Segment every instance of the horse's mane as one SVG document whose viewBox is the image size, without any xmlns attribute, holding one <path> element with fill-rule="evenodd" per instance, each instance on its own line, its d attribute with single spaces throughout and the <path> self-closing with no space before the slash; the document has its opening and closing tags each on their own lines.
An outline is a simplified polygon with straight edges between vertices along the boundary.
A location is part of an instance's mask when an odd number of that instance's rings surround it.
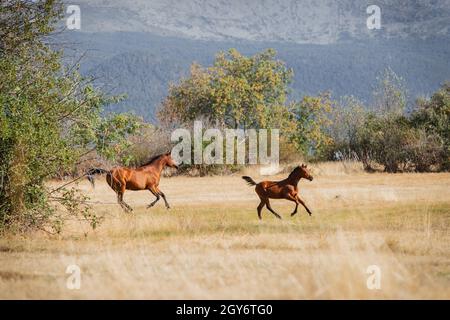
<svg viewBox="0 0 450 320">
<path fill-rule="evenodd" d="M 288 178 L 291 178 L 294 174 L 294 173 L 300 169 L 300 167 L 298 167 L 294 168 L 294 170 L 289 174 Z"/>
<path fill-rule="evenodd" d="M 139 168 L 150 165 L 152 163 L 164 155 L 165 154 L 160 154 L 158 155 L 157 155 L 153 157 L 149 160 L 143 164 L 142 164 L 139 166 L 137 167 Z"/>
</svg>

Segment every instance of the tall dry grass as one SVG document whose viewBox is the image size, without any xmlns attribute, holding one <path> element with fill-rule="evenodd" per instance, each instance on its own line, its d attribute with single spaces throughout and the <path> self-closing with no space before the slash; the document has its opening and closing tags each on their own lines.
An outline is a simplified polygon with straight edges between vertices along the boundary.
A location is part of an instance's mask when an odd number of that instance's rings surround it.
<svg viewBox="0 0 450 320">
<path fill-rule="evenodd" d="M 272 201 L 272 206 L 285 218 L 280 222 L 264 209 L 262 221 L 258 221 L 256 213 L 257 198 L 252 188 L 246 186 L 239 176 L 191 178 L 183 177 L 163 178 L 161 186 L 173 208 L 167 212 L 162 202 L 148 210 L 145 206 L 154 199 L 149 192 L 128 192 L 124 199 L 135 208 L 134 214 L 125 214 L 113 203 L 116 197 L 102 180 L 93 191 L 85 181 L 78 185 L 95 200 L 106 204 L 95 204 L 96 212 L 105 218 L 102 224 L 95 232 L 76 222 L 69 223 L 64 234 L 58 237 L 36 234 L 25 237 L 11 236 L 0 240 L 0 298 L 58 298 L 101 298 L 248 299 L 285 298 L 290 299 L 315 298 L 332 299 L 427 298 L 450 299 L 450 174 L 366 174 L 359 169 L 358 164 L 339 164 L 326 163 L 312 166 L 314 182 L 300 181 L 301 194 L 314 212 L 311 218 L 302 210 L 293 219 L 289 215 L 294 205 L 281 201 Z M 66 269 L 71 263 L 81 267 L 81 289 L 68 290 Z M 367 267 L 377 265 L 381 272 L 381 289 L 372 291 L 367 286 Z M 247 169 L 255 180 L 267 179 L 256 170 Z"/>
</svg>

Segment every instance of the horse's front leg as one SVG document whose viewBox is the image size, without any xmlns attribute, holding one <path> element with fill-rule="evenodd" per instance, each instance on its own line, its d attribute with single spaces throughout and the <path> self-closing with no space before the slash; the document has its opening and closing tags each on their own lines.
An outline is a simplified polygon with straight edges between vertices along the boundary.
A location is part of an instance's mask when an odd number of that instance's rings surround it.
<svg viewBox="0 0 450 320">
<path fill-rule="evenodd" d="M 155 191 L 151 189 L 148 190 L 157 198 L 154 201 L 147 206 L 147 209 L 153 207 L 160 199 L 160 195 Z"/>
<path fill-rule="evenodd" d="M 296 203 L 294 211 L 291 213 L 291 216 L 293 216 L 297 213 L 298 207 L 298 203 L 299 202 L 295 201 L 295 205 Z"/>
<path fill-rule="evenodd" d="M 282 219 L 280 215 L 275 212 L 272 208 L 270 204 L 269 198 L 268 197 L 265 201 L 265 202 L 267 209 L 279 219 Z"/>
<path fill-rule="evenodd" d="M 295 202 L 295 208 L 293 212 L 292 211 L 291 216 L 293 216 L 297 213 L 299 201 L 298 202 L 297 197 L 294 192 L 289 192 L 284 195 L 285 199 L 286 199 L 290 201 Z"/>
<path fill-rule="evenodd" d="M 165 203 L 166 208 L 169 209 L 170 209 L 170 206 L 166 198 L 164 193 L 160 190 L 158 188 L 159 196 L 160 194 L 163 199 Z"/>
<path fill-rule="evenodd" d="M 299 203 L 302 204 L 302 205 L 306 210 L 309 214 L 311 217 L 312 213 L 309 208 L 308 208 L 303 200 L 297 195 L 297 197 L 296 197 Z"/>
</svg>

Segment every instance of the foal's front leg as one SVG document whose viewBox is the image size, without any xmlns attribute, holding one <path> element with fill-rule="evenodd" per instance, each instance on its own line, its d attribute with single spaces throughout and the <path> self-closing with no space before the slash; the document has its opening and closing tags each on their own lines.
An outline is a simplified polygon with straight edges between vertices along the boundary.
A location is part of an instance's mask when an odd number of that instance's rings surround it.
<svg viewBox="0 0 450 320">
<path fill-rule="evenodd" d="M 285 199 L 289 200 L 290 201 L 295 202 L 295 208 L 293 212 L 292 211 L 291 216 L 293 216 L 297 213 L 298 207 L 299 201 L 298 203 L 297 197 L 296 195 L 290 192 L 286 194 L 285 195 Z"/>
<path fill-rule="evenodd" d="M 308 208 L 303 200 L 297 195 L 297 197 L 296 197 L 299 203 L 302 204 L 302 205 L 306 210 L 309 214 L 311 217 L 312 213 L 309 208 Z"/>
<path fill-rule="evenodd" d="M 296 204 L 294 211 L 291 214 L 291 216 L 293 216 L 297 213 L 298 205 L 298 204 L 302 204 L 306 210 L 309 214 L 311 217 L 312 213 L 306 205 L 304 201 L 297 195 L 288 194 L 286 198 L 288 200 L 295 202 Z"/>
<path fill-rule="evenodd" d="M 291 213 L 291 216 L 293 216 L 297 213 L 298 207 L 298 203 L 299 202 L 295 201 L 295 205 L 296 203 L 294 211 Z"/>
<path fill-rule="evenodd" d="M 278 219 L 282 219 L 281 216 L 274 211 L 271 206 L 268 197 L 265 201 L 266 206 L 268 210 L 274 214 Z"/>
</svg>

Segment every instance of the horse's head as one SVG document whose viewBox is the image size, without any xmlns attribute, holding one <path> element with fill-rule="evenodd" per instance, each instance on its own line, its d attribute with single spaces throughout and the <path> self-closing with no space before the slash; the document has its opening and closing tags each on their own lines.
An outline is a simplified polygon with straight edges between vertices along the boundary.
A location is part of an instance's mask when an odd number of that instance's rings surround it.
<svg viewBox="0 0 450 320">
<path fill-rule="evenodd" d="M 173 168 L 178 169 L 178 166 L 177 165 L 171 156 L 171 152 L 169 152 L 165 154 L 166 162 L 166 166 Z"/>
<path fill-rule="evenodd" d="M 313 179 L 313 177 L 309 172 L 307 168 L 307 165 L 303 164 L 302 165 L 297 167 L 296 169 L 298 170 L 300 178 L 308 179 L 308 180 L 312 181 Z"/>
</svg>

